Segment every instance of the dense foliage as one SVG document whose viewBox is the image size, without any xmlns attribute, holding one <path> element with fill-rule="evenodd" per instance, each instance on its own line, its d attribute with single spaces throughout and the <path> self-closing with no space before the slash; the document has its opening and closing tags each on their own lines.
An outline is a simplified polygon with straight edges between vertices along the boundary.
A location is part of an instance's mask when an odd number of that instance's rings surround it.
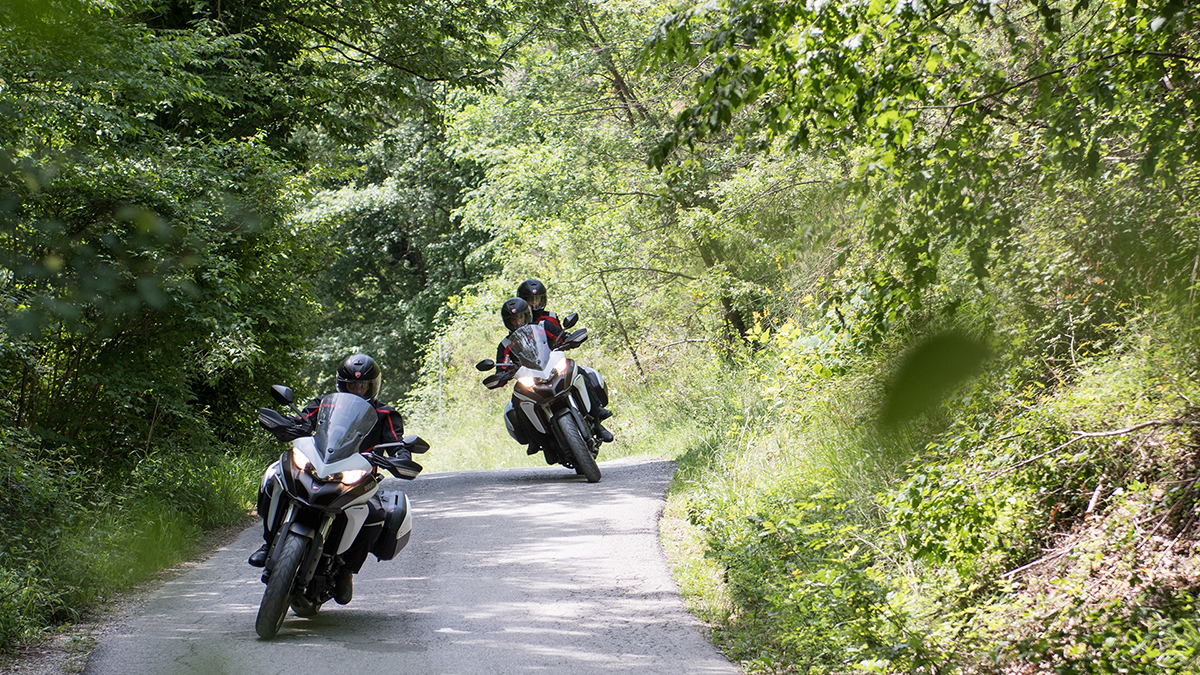
<svg viewBox="0 0 1200 675">
<path fill-rule="evenodd" d="M 469 366 L 500 336 L 494 309 L 525 276 L 547 280 L 556 311 L 580 310 L 595 337 L 585 348 L 616 390 L 616 452 L 667 451 L 682 462 L 671 508 L 698 530 L 708 562 L 682 561 L 680 580 L 715 627 L 715 640 L 749 672 L 1194 672 L 1197 654 L 1196 395 L 1194 145 L 1196 11 L 1184 3 L 728 3 L 678 7 L 664 18 L 622 2 L 592 5 L 598 34 L 613 36 L 601 52 L 564 31 L 537 35 L 500 91 L 458 98 L 450 137 L 482 165 L 486 177 L 461 210 L 467 223 L 491 224 L 502 233 L 504 272 L 460 299 L 413 404 L 440 440 L 482 465 L 504 451 L 498 397 L 486 398 Z M 484 449 L 474 428 L 490 423 L 502 439 Z M 620 36 L 647 32 L 646 51 Z"/>
<path fill-rule="evenodd" d="M 679 581 L 721 647 L 748 672 L 1195 672 L 1200 646 L 1196 280 L 1200 257 L 1196 203 L 1197 10 L 1191 3 L 1112 0 L 977 2 L 772 2 L 732 0 L 669 7 L 633 0 L 551 3 L 55 1 L 0 6 L 0 271 L 4 405 L 0 453 L 11 467 L 2 510 L 0 637 L 7 643 L 175 556 L 200 529 L 244 514 L 262 461 L 250 416 L 268 383 L 289 382 L 306 394 L 328 386 L 330 367 L 348 351 L 369 350 L 385 365 L 385 399 L 403 402 L 409 428 L 432 440 L 427 469 L 491 467 L 531 461 L 507 438 L 500 416 L 506 394 L 484 390 L 472 363 L 493 353 L 502 332 L 495 310 L 529 276 L 547 282 L 553 311 L 579 311 L 592 337 L 575 355 L 609 379 L 617 440 L 600 459 L 649 451 L 678 458 L 680 470 L 667 510 L 695 534 L 700 555 L 678 562 Z M 104 557 L 55 556 L 82 541 L 104 544 Z"/>
<path fill-rule="evenodd" d="M 334 3 L 18 0 L 0 6 L 0 437 L 8 470 L 0 567 L 6 585 L 23 590 L 0 612 L 0 645 L 10 646 L 25 630 L 66 618 L 90 600 L 171 562 L 194 545 L 198 528 L 228 523 L 244 517 L 268 447 L 256 437 L 254 408 L 267 402 L 267 386 L 280 381 L 306 388 L 298 375 L 323 348 L 342 354 L 369 346 L 388 357 L 385 336 L 412 350 L 446 297 L 482 273 L 464 258 L 482 241 L 450 217 L 474 170 L 441 150 L 436 111 L 439 100 L 458 87 L 481 87 L 499 79 L 510 12 L 537 16 L 536 5 L 374 3 L 353 11 Z M 345 279 L 377 280 L 373 321 L 357 321 L 364 287 Z M 330 197 L 309 208 L 313 196 L 371 189 L 373 196 L 339 209 Z M 397 318 L 417 307 L 407 332 L 394 330 Z M 379 272 L 402 259 L 416 261 L 403 272 Z M 335 216 L 317 218 L 305 215 L 334 203 Z M 393 363 L 402 387 L 407 379 L 399 355 Z"/>
</svg>

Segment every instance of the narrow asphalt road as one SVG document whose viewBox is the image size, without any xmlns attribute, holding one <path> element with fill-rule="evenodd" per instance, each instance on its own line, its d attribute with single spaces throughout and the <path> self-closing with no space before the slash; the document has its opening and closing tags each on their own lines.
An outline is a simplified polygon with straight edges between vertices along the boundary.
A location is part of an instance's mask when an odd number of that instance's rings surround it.
<svg viewBox="0 0 1200 675">
<path fill-rule="evenodd" d="M 738 671 L 703 637 L 699 623 L 686 611 L 671 579 L 657 537 L 657 521 L 673 465 L 667 460 L 627 459 L 602 462 L 603 480 L 593 485 L 559 467 L 431 474 L 412 481 L 389 481 L 383 488 L 406 491 L 413 503 L 413 536 L 408 546 L 391 562 L 369 559 L 356 579 L 354 600 L 348 605 L 325 604 L 317 618 L 306 620 L 290 614 L 276 640 L 259 640 L 253 626 L 264 585 L 245 559 L 261 542 L 260 526 L 254 526 L 185 575 L 168 582 L 150 596 L 140 612 L 129 616 L 106 632 L 88 659 L 84 675 L 233 675 L 305 673 L 340 674 L 470 675 L 523 673 L 737 675 Z"/>
</svg>

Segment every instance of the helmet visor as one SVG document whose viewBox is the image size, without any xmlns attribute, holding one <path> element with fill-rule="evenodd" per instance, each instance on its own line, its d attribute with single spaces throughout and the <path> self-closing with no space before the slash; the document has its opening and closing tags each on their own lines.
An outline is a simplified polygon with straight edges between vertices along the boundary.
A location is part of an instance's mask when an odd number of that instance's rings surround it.
<svg viewBox="0 0 1200 675">
<path fill-rule="evenodd" d="M 379 393 L 381 382 L 381 378 L 378 374 L 377 377 L 360 380 L 352 380 L 343 378 L 339 376 L 338 381 L 338 387 L 339 391 L 356 395 L 368 400 L 373 400 Z"/>
<path fill-rule="evenodd" d="M 509 331 L 512 331 L 526 325 L 530 320 L 530 314 L 527 312 L 521 312 L 504 317 L 504 322 Z"/>
<path fill-rule="evenodd" d="M 533 311 L 540 311 L 545 308 L 547 299 L 545 293 L 538 293 L 529 297 L 527 301 Z"/>
</svg>

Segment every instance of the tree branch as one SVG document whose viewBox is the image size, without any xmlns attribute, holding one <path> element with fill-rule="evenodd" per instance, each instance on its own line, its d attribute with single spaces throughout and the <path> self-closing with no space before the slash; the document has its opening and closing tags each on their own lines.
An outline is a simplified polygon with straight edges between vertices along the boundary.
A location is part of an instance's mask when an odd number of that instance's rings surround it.
<svg viewBox="0 0 1200 675">
<path fill-rule="evenodd" d="M 650 272 L 662 275 L 684 278 L 690 280 L 695 280 L 698 278 L 681 273 L 646 267 L 615 267 L 613 268 L 606 268 L 597 272 L 602 275 L 608 273 L 620 271 L 629 271 Z"/>
<path fill-rule="evenodd" d="M 322 29 L 311 26 L 288 14 L 281 14 L 283 19 L 315 33 L 333 42 L 360 53 L 379 63 L 427 82 L 440 82 L 449 81 L 453 78 L 429 78 L 415 71 L 369 50 L 346 41 Z"/>
<path fill-rule="evenodd" d="M 643 196 L 657 199 L 662 195 L 640 191 L 618 192 L 612 192 L 602 191 L 597 194 L 608 196 L 622 197 L 629 196 Z"/>
<path fill-rule="evenodd" d="M 1075 431 L 1075 436 L 1069 440 L 1049 450 L 1001 469 L 984 478 L 985 483 L 1024 466 L 1056 453 L 1064 449 L 1068 446 L 1080 440 L 1092 438 L 1100 438 L 1124 435 L 1149 427 L 1177 426 L 1200 426 L 1200 422 L 1176 418 L 1168 420 L 1153 420 L 1137 424 L 1126 428 L 1099 432 L 1089 432 Z"/>
</svg>

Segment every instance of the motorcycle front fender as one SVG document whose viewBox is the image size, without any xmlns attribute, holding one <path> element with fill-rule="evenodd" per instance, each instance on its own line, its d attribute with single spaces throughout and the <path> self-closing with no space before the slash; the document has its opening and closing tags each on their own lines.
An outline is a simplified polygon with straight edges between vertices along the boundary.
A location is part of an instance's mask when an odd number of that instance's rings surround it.
<svg viewBox="0 0 1200 675">
<path fill-rule="evenodd" d="M 551 430 L 557 443 L 560 448 L 564 448 L 569 447 L 562 436 L 562 432 L 559 424 L 554 423 L 555 419 L 561 416 L 566 415 L 573 417 L 576 425 L 580 432 L 586 436 L 588 432 L 581 414 L 575 405 L 573 400 L 567 399 L 571 401 L 572 405 L 563 406 L 554 411 L 550 421 Z"/>
<path fill-rule="evenodd" d="M 288 531 L 294 534 L 310 539 L 315 539 L 318 533 L 316 529 L 303 523 L 295 522 L 291 523 Z"/>
</svg>

